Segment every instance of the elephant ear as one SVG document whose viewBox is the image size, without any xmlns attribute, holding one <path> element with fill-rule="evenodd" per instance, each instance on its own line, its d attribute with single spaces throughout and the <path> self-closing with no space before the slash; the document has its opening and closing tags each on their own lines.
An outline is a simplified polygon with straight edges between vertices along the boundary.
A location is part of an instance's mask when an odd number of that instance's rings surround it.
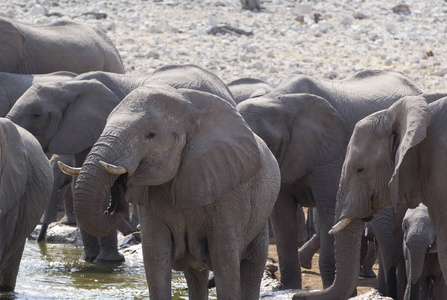
<svg viewBox="0 0 447 300">
<path fill-rule="evenodd" d="M 12 73 L 20 63 L 23 59 L 22 45 L 24 44 L 25 38 L 18 28 L 5 18 L 0 18 L 0 51 L 1 55 L 0 66 L 0 71 Z"/>
<path fill-rule="evenodd" d="M 399 171 L 406 154 L 408 150 L 415 146 L 425 139 L 429 125 L 431 124 L 432 114 L 425 99 L 420 96 L 406 96 L 395 103 L 386 110 L 386 114 L 391 120 L 390 132 L 393 136 L 393 144 L 392 146 L 395 164 L 393 173 L 388 185 L 391 193 L 391 202 L 395 208 L 397 207 L 399 186 Z"/>
<path fill-rule="evenodd" d="M 281 176 L 283 184 L 290 184 L 303 177 L 315 167 L 321 165 L 331 162 L 341 155 L 345 150 L 348 140 L 348 130 L 342 117 L 326 99 L 312 94 L 289 94 L 279 96 L 278 99 L 282 104 L 283 112 L 289 133 L 289 138 L 283 143 L 281 153 L 283 153 L 280 163 Z"/>
<path fill-rule="evenodd" d="M 92 146 L 96 142 L 105 126 L 108 115 L 120 101 L 116 95 L 102 83 L 96 80 L 73 80 L 64 82 L 64 88 L 69 98 L 58 129 L 49 144 L 49 149 L 51 153 L 66 154 L 71 154 L 78 153 Z"/>
<path fill-rule="evenodd" d="M 261 167 L 260 151 L 255 136 L 241 116 L 232 105 L 221 98 L 209 93 L 184 89 L 178 89 L 201 112 L 199 119 L 194 121 L 193 129 L 183 153 L 183 158 L 172 186 L 173 203 L 174 207 L 194 207 L 206 205 L 211 203 L 220 197 L 232 191 L 255 175 Z"/>
</svg>

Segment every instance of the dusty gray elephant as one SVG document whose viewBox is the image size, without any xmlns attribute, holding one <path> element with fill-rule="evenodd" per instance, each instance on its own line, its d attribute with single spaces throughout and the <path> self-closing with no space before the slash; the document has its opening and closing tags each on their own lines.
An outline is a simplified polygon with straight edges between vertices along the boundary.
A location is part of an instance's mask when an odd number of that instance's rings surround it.
<svg viewBox="0 0 447 300">
<path fill-rule="evenodd" d="M 266 258 L 268 245 L 267 221 L 280 188 L 280 175 L 276 161 L 264 142 L 252 132 L 233 106 L 223 99 L 210 93 L 187 89 L 176 88 L 164 84 L 142 87 L 129 94 L 110 114 L 103 132 L 86 158 L 77 180 L 74 196 L 74 206 L 80 225 L 93 235 L 106 235 L 116 230 L 122 220 L 124 195 L 139 206 L 144 261 L 147 280 L 151 299 L 171 299 L 171 269 L 182 270 L 186 277 L 190 299 L 208 299 L 208 270 L 213 269 L 219 299 L 259 299 L 259 289 Z M 112 199 L 109 205 L 108 192 L 112 188 Z"/>
<path fill-rule="evenodd" d="M 28 132 L 4 118 L 0 118 L 0 167 L 1 171 L 0 182 L 0 292 L 10 292 L 14 291 L 20 263 L 26 240 L 39 221 L 51 192 L 53 178 L 49 162 L 35 138 Z"/>
<path fill-rule="evenodd" d="M 233 95 L 234 99 L 237 104 L 247 99 L 252 98 L 259 97 L 264 95 L 268 93 L 274 89 L 270 84 L 262 80 L 253 78 L 239 78 L 241 79 L 234 80 L 226 84 Z"/>
<path fill-rule="evenodd" d="M 12 19 L 0 17 L 0 71 L 4 72 L 28 74 L 40 74 L 61 71 L 69 71 L 79 74 L 96 70 L 119 73 L 124 73 L 124 69 L 120 55 L 110 39 L 100 30 L 88 25 L 65 20 L 43 25 L 25 23 Z"/>
<path fill-rule="evenodd" d="M 386 108 L 403 96 L 422 94 L 421 90 L 406 77 L 399 73 L 391 71 L 363 71 L 340 81 L 327 80 L 303 75 L 293 75 L 285 80 L 270 93 L 262 97 L 246 100 L 238 104 L 237 108 L 254 132 L 264 140 L 280 164 L 282 183 L 281 191 L 271 217 L 278 252 L 282 286 L 286 289 L 294 289 L 301 288 L 301 273 L 298 252 L 296 210 L 297 202 L 304 206 L 316 206 L 318 212 L 321 244 L 319 263 L 324 288 L 332 284 L 335 274 L 334 239 L 328 232 L 334 223 L 336 195 L 347 143 L 356 122 L 365 116 L 375 111 Z"/>
<path fill-rule="evenodd" d="M 396 206 L 398 202 L 403 202 L 414 208 L 421 201 L 426 205 L 437 234 L 438 257 L 442 272 L 447 273 L 447 248 L 445 215 L 447 204 L 445 200 L 446 188 L 443 178 L 447 176 L 445 168 L 446 161 L 444 140 L 447 138 L 446 131 L 447 98 L 443 98 L 428 105 L 424 98 L 419 97 L 405 97 L 398 101 L 387 109 L 371 114 L 357 123 L 348 146 L 337 196 L 336 224 L 331 231 L 335 235 L 337 268 L 336 279 L 330 288 L 314 293 L 298 293 L 293 299 L 347 299 L 354 291 L 357 281 L 358 260 L 360 235 L 362 234 L 363 222 L 387 208 Z"/>
<path fill-rule="evenodd" d="M 153 73 L 139 75 L 117 74 L 106 72 L 89 72 L 78 76 L 69 81 L 52 83 L 36 84 L 26 91 L 13 107 L 7 116 L 11 120 L 34 134 L 46 152 L 61 154 L 74 154 L 76 167 L 80 167 L 91 147 L 97 140 L 105 126 L 107 117 L 112 110 L 125 96 L 138 87 L 150 82 L 170 85 L 176 87 L 194 87 L 217 94 L 235 106 L 231 93 L 223 82 L 214 74 L 197 66 L 191 65 L 170 65 L 156 69 Z M 115 234 L 101 239 L 107 240 L 101 243 L 109 250 L 104 250 L 98 243 L 98 239 L 81 231 L 85 246 L 82 258 L 88 261 L 120 261 L 124 258 L 118 253 Z"/>
<path fill-rule="evenodd" d="M 19 74 L 3 72 L 0 72 L 0 117 L 5 117 L 6 115 L 14 104 L 20 97 L 32 84 L 39 83 L 51 82 L 56 81 L 62 81 L 71 79 L 77 75 L 77 74 L 71 72 L 61 71 L 47 74 L 38 74 L 34 75 L 30 74 Z"/>
<path fill-rule="evenodd" d="M 404 235 L 403 250 L 407 267 L 406 269 L 408 281 L 405 293 L 405 299 L 447 299 L 447 286 L 440 268 L 436 244 L 436 232 L 429 216 L 427 207 L 423 204 L 419 204 L 415 209 L 408 209 L 402 223 L 402 228 Z"/>
</svg>

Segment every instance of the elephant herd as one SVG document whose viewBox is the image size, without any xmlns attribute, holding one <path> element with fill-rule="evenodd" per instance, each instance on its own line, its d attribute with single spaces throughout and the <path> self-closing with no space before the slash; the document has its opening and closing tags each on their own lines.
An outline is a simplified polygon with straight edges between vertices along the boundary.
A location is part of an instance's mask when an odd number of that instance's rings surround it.
<svg viewBox="0 0 447 300">
<path fill-rule="evenodd" d="M 299 212 L 302 206 L 316 208 L 318 231 L 311 241 L 319 245 L 319 264 L 324 291 L 297 291 L 292 299 L 346 299 L 355 294 L 360 268 L 360 247 L 366 221 L 374 232 L 380 251 L 379 292 L 394 299 L 447 298 L 446 282 L 442 274 L 447 272 L 447 204 L 445 199 L 447 171 L 447 94 L 427 94 L 403 74 L 390 70 L 364 70 L 342 80 L 333 80 L 293 73 L 275 87 L 258 79 L 244 78 L 226 84 L 216 75 L 196 65 L 167 65 L 143 74 L 126 74 L 118 51 L 103 33 L 86 25 L 66 21 L 45 25 L 30 25 L 0 16 L 0 292 L 13 292 L 26 238 L 44 215 L 40 240 L 44 240 L 46 227 L 53 221 L 57 195 L 62 186 L 67 186 L 84 244 L 83 260 L 94 262 L 119 262 L 125 259 L 117 250 L 117 230 L 130 231 L 129 207 L 137 207 L 142 239 L 143 257 L 150 298 L 171 299 L 171 269 L 184 271 L 190 299 L 208 299 L 209 270 L 213 270 L 218 299 L 258 299 L 268 250 L 270 218 L 278 253 L 282 289 L 302 289 L 299 244 Z"/>
</svg>

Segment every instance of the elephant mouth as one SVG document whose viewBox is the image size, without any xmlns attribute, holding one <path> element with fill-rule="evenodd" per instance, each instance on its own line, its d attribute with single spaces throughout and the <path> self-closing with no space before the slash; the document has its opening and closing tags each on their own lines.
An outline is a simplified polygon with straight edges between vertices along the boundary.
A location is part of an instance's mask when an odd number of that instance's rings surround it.
<svg viewBox="0 0 447 300">
<path fill-rule="evenodd" d="M 114 214 L 125 211 L 125 194 L 127 189 L 128 173 L 123 174 L 118 176 L 111 188 L 111 195 L 109 204 L 107 208 L 104 212 L 104 214 L 113 216 Z"/>
</svg>

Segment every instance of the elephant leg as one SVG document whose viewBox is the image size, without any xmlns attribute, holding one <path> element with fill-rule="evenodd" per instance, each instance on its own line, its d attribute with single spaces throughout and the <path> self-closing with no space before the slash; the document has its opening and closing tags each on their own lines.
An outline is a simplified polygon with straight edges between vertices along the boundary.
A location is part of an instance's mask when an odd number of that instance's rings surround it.
<svg viewBox="0 0 447 300">
<path fill-rule="evenodd" d="M 281 189 L 276 203 L 271 214 L 271 218 L 275 239 L 279 261 L 279 265 L 281 278 L 282 289 L 301 289 L 302 285 L 301 271 L 298 253 L 298 234 L 296 212 L 298 203 L 293 195 Z"/>
<path fill-rule="evenodd" d="M 247 300 L 255 300 L 259 299 L 260 293 L 260 287 L 265 268 L 265 264 L 268 254 L 268 223 L 266 223 L 264 227 L 253 241 L 248 246 L 246 250 L 248 252 L 243 255 L 244 258 L 241 262 L 240 271 L 241 269 L 241 289 L 242 299 Z"/>
<path fill-rule="evenodd" d="M 147 284 L 149 289 L 149 293 L 150 299 L 171 300 L 171 276 L 173 249 L 171 233 L 165 226 L 155 226 L 152 224 L 162 224 L 161 220 L 157 219 L 157 215 L 150 215 L 147 207 L 139 206 L 139 215 L 141 222 L 141 241 L 143 253 L 143 258 Z"/>
<path fill-rule="evenodd" d="M 311 269 L 312 267 L 312 259 L 314 255 L 318 250 L 320 247 L 320 239 L 319 235 L 315 234 L 299 249 L 299 259 L 302 267 L 307 269 Z"/>
<path fill-rule="evenodd" d="M 15 288 L 16 284 L 17 277 L 22 256 L 25 244 L 25 241 L 24 243 L 14 251 L 11 256 L 7 259 L 7 263 L 5 267 L 0 270 L 0 292 L 13 292 Z"/>
<path fill-rule="evenodd" d="M 98 238 L 95 236 L 91 235 L 84 230 L 83 230 L 81 226 L 80 231 L 81 235 L 84 246 L 84 251 L 80 258 L 81 261 L 92 262 L 93 262 L 98 255 L 100 251 L 100 247 L 99 245 Z"/>
<path fill-rule="evenodd" d="M 99 245 L 100 247 L 100 251 L 98 255 L 95 259 L 94 261 L 95 263 L 102 262 L 124 262 L 125 260 L 124 256 L 120 253 L 118 251 L 118 247 L 117 234 L 116 232 L 107 236 L 99 237 L 98 238 Z"/>
<path fill-rule="evenodd" d="M 196 299 L 200 300 L 200 299 L 204 300 L 208 299 L 208 279 L 209 271 L 207 270 L 200 271 L 192 269 L 189 269 L 183 272 L 187 282 L 188 287 L 189 299 Z"/>
<path fill-rule="evenodd" d="M 77 223 L 73 207 L 73 197 L 72 186 L 70 185 L 66 185 L 68 186 L 65 186 L 61 189 L 60 194 L 64 202 L 64 208 L 65 213 L 63 219 L 62 217 L 61 222 L 62 224 L 71 225 L 76 225 Z"/>
<path fill-rule="evenodd" d="M 296 214 L 297 214 L 298 230 L 298 241 L 299 247 L 300 247 L 306 243 L 309 238 L 308 233 L 306 227 L 306 220 L 304 212 L 302 206 L 298 204 Z"/>
<path fill-rule="evenodd" d="M 447 299 L 447 285 L 441 272 L 439 272 L 434 281 L 433 288 L 433 293 L 434 299 Z"/>
<path fill-rule="evenodd" d="M 326 216 L 320 211 L 320 207 L 316 209 L 318 210 L 320 237 L 319 266 L 323 284 L 323 288 L 325 289 L 331 286 L 335 278 L 335 261 L 334 240 L 334 236 L 328 233 L 331 228 L 332 229 L 334 216 Z"/>
<path fill-rule="evenodd" d="M 366 251 L 364 259 L 362 261 L 362 265 L 360 275 L 360 277 L 369 278 L 374 278 L 377 276 L 376 275 L 373 270 L 373 267 L 377 257 L 376 247 L 374 241 L 366 241 Z"/>
</svg>

